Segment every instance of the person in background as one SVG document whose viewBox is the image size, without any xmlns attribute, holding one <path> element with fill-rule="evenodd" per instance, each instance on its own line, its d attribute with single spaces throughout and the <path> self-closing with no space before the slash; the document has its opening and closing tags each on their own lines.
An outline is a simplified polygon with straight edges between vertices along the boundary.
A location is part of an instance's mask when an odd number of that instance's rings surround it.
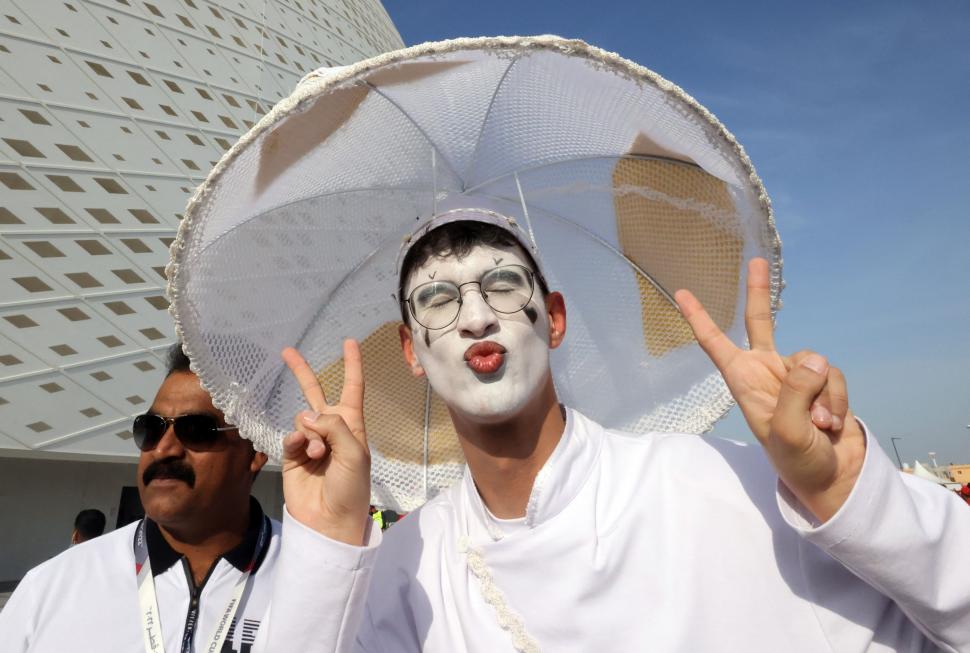
<svg viewBox="0 0 970 653">
<path fill-rule="evenodd" d="M 135 418 L 132 428 L 133 439 L 140 450 L 136 481 L 146 517 L 96 539 L 84 546 L 74 547 L 28 571 L 0 614 L 0 648 L 6 653 L 39 653 L 69 650 L 98 651 L 209 651 L 249 653 L 300 650 L 290 644 L 284 630 L 271 642 L 264 621 L 269 613 L 280 549 L 280 523 L 267 517 L 251 493 L 253 482 L 267 459 L 226 420 L 201 385 L 179 344 L 171 349 L 168 372 L 148 412 Z"/>
<path fill-rule="evenodd" d="M 90 540 L 103 534 L 106 526 L 106 518 L 103 512 L 97 509 L 84 509 L 79 512 L 74 521 L 74 527 L 71 538 L 71 544 L 74 545 Z"/>
<path fill-rule="evenodd" d="M 381 510 L 372 504 L 369 507 L 369 513 L 372 519 L 379 528 L 383 531 L 398 521 L 403 516 L 391 509 L 385 509 Z"/>
</svg>

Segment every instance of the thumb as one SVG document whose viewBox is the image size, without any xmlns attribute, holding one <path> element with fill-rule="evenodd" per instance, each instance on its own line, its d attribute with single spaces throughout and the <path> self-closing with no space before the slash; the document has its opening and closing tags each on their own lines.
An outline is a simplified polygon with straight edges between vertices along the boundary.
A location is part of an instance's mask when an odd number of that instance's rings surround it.
<svg viewBox="0 0 970 653">
<path fill-rule="evenodd" d="M 811 429 L 806 430 L 806 426 L 811 426 L 810 412 L 813 403 L 825 385 L 829 366 L 827 360 L 819 354 L 811 353 L 788 373 L 782 384 L 771 424 L 772 434 L 783 443 L 795 447 L 810 444 L 806 437 Z"/>
<path fill-rule="evenodd" d="M 305 433 L 295 430 L 282 439 L 283 457 L 283 463 L 291 462 L 298 464 L 302 464 L 308 459 L 307 448 L 309 440 Z"/>
</svg>

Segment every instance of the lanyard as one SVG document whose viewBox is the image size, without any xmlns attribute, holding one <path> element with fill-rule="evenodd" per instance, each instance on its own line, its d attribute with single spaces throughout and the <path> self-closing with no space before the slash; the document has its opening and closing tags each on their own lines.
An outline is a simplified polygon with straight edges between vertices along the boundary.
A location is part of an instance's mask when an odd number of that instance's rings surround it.
<svg viewBox="0 0 970 653">
<path fill-rule="evenodd" d="M 136 531 L 134 542 L 135 566 L 145 651 L 149 653 L 164 653 L 164 642 L 161 630 L 160 618 L 147 544 L 145 521 L 143 518 Z M 265 547 L 270 532 L 269 519 L 264 516 L 252 558 L 235 585 L 229 602 L 217 624 L 207 646 L 198 650 L 208 653 L 218 653 L 221 649 L 242 596 L 252 576 L 252 572 L 261 553 Z M 182 643 L 181 653 L 191 653 L 195 625 L 198 619 L 197 604 L 190 608 Z"/>
</svg>

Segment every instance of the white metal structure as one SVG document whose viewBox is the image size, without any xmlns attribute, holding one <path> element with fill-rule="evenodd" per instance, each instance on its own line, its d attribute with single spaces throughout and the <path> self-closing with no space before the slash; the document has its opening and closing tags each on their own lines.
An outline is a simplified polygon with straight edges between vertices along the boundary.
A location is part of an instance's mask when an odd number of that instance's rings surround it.
<svg viewBox="0 0 970 653">
<path fill-rule="evenodd" d="M 188 197 L 225 150 L 307 72 L 322 66 L 347 64 L 404 45 L 379 0 L 0 0 L 0 455 L 31 456 L 39 452 L 113 460 L 132 459 L 135 454 L 129 429 L 131 417 L 145 410 L 162 378 L 166 349 L 175 337 L 164 291 L 168 251 Z"/>
</svg>

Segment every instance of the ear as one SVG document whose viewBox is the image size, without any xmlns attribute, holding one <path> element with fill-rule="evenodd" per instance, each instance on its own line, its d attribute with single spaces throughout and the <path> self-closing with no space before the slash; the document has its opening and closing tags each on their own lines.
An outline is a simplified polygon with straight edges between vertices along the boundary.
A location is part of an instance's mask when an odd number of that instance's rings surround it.
<svg viewBox="0 0 970 653">
<path fill-rule="evenodd" d="M 71 543 L 76 545 L 80 543 L 80 535 L 77 529 L 72 530 Z"/>
<path fill-rule="evenodd" d="M 560 292 L 553 291 L 547 294 L 545 301 L 549 324 L 549 343 L 550 349 L 554 349 L 561 345 L 564 339 L 566 331 L 566 308 L 564 298 Z"/>
<path fill-rule="evenodd" d="M 417 378 L 425 377 L 425 373 L 414 351 L 413 342 L 413 335 L 409 326 L 402 323 L 399 327 L 399 334 L 402 350 L 405 360 L 410 368 L 413 375 Z"/>
<path fill-rule="evenodd" d="M 262 452 L 256 451 L 250 463 L 250 471 L 255 475 L 259 473 L 259 472 L 267 462 L 268 458 L 266 454 Z"/>
</svg>

